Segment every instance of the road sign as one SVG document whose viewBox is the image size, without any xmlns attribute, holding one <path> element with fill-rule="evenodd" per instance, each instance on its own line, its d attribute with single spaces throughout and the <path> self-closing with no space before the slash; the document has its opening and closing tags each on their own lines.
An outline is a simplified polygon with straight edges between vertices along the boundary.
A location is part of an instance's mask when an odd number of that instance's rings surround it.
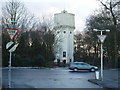
<svg viewBox="0 0 120 90">
<path fill-rule="evenodd" d="M 19 31 L 20 30 L 16 29 L 6 28 L 8 36 L 10 37 L 10 40 L 13 40 L 17 35 Z"/>
<path fill-rule="evenodd" d="M 10 53 L 9 61 L 9 65 L 8 76 L 8 87 L 11 88 L 11 65 L 12 61 L 11 63 L 12 56 L 12 52 L 15 51 L 19 43 L 16 44 L 12 41 L 8 42 L 6 45 L 6 49 L 8 49 Z"/>
<path fill-rule="evenodd" d="M 106 35 L 97 35 L 101 42 L 103 43 L 106 37 Z"/>
<path fill-rule="evenodd" d="M 19 45 L 14 43 L 14 42 L 11 41 L 6 44 L 6 49 L 10 50 L 8 51 L 11 52 L 15 51 L 17 46 Z"/>
</svg>

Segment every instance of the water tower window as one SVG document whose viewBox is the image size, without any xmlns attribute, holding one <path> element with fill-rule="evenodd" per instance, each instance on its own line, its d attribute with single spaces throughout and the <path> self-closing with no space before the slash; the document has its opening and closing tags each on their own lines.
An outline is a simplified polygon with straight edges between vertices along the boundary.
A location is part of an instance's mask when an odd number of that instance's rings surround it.
<svg viewBox="0 0 120 90">
<path fill-rule="evenodd" d="M 66 52 L 63 52 L 63 57 L 66 57 Z"/>
<path fill-rule="evenodd" d="M 70 35 L 72 33 L 70 30 Z"/>
<path fill-rule="evenodd" d="M 59 33 L 59 32 L 60 31 L 56 32 Z"/>
<path fill-rule="evenodd" d="M 66 33 L 66 31 L 63 32 Z"/>
</svg>

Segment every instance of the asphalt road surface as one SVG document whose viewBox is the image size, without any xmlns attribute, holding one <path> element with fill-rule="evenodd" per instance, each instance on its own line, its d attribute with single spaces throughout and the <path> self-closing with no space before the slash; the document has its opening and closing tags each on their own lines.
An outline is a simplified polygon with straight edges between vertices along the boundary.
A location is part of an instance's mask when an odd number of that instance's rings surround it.
<svg viewBox="0 0 120 90">
<path fill-rule="evenodd" d="M 12 71 L 11 75 L 12 77 L 11 84 L 12 88 L 101 88 L 101 87 L 92 83 L 88 82 L 88 79 L 94 79 L 95 77 L 95 73 L 93 72 L 85 71 L 73 72 L 69 70 L 66 68 L 50 68 L 52 69 L 48 68 L 39 69 L 21 68 L 13 68 Z M 3 70 L 2 76 L 3 74 L 2 80 L 3 78 L 3 87 L 6 88 L 8 87 L 8 70 L 9 69 L 5 68 Z"/>
</svg>

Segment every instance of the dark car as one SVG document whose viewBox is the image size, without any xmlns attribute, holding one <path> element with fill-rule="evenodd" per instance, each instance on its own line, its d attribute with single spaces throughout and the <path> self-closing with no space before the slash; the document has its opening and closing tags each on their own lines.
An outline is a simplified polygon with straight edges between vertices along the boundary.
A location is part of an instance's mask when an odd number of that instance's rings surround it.
<svg viewBox="0 0 120 90">
<path fill-rule="evenodd" d="M 69 64 L 69 69 L 74 71 L 83 70 L 89 70 L 93 72 L 94 71 L 98 70 L 98 67 L 94 66 L 91 66 L 91 65 L 84 62 L 73 62 Z"/>
</svg>

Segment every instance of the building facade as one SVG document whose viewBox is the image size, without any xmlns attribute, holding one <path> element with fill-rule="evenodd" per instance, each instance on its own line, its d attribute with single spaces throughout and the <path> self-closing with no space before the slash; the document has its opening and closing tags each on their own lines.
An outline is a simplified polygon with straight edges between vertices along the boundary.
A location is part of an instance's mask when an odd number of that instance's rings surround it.
<svg viewBox="0 0 120 90">
<path fill-rule="evenodd" d="M 58 13 L 54 14 L 54 21 L 55 27 L 54 25 L 55 35 L 55 57 L 56 57 L 54 62 L 58 62 L 63 63 L 61 62 L 66 63 L 73 62 L 74 60 L 74 33 L 75 25 L 74 14 L 68 13 L 68 12 L 64 10 L 65 11 L 63 11 L 60 13 Z"/>
</svg>

